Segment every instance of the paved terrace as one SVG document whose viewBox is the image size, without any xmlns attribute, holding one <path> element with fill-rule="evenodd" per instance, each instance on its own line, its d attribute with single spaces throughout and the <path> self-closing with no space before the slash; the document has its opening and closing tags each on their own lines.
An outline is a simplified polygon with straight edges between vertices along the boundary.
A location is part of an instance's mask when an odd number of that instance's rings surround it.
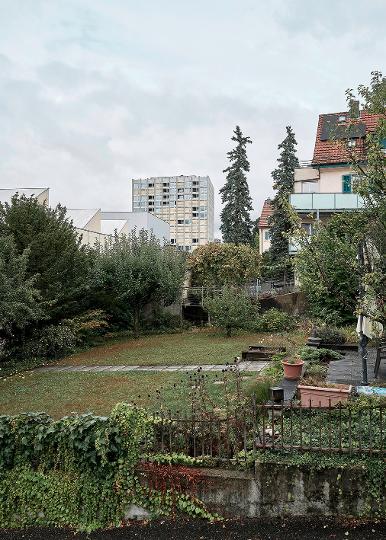
<svg viewBox="0 0 386 540">
<path fill-rule="evenodd" d="M 334 361 L 330 362 L 327 378 L 328 381 L 333 383 L 350 384 L 357 386 L 362 384 L 362 363 L 360 355 L 357 351 L 349 351 L 345 353 L 343 360 Z M 376 348 L 368 348 L 368 382 L 373 385 L 386 382 L 386 360 L 381 361 L 378 377 L 376 380 L 374 377 L 374 368 L 376 356 Z"/>
<path fill-rule="evenodd" d="M 204 365 L 170 365 L 164 366 L 160 365 L 150 366 L 131 366 L 125 365 L 85 366 L 48 366 L 36 369 L 36 372 L 109 372 L 136 372 L 140 371 L 153 372 L 181 372 L 194 371 L 200 369 L 207 372 L 220 372 L 226 369 L 229 369 L 236 364 L 206 364 Z M 270 361 L 242 361 L 237 364 L 240 371 L 247 372 L 254 372 L 258 373 L 268 365 Z"/>
</svg>

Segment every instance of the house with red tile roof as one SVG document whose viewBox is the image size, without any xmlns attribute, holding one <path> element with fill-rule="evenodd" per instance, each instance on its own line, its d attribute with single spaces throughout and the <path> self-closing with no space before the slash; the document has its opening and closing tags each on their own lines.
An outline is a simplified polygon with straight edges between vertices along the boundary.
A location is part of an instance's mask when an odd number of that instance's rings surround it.
<svg viewBox="0 0 386 540">
<path fill-rule="evenodd" d="M 268 218 L 273 214 L 273 209 L 271 203 L 271 199 L 267 198 L 264 202 L 258 223 L 259 237 L 259 250 L 260 254 L 264 253 L 264 252 L 269 250 L 270 246 L 270 228 L 268 224 Z"/>
<path fill-rule="evenodd" d="M 311 233 L 312 219 L 325 219 L 333 213 L 350 210 L 357 210 L 363 206 L 363 200 L 354 190 L 355 172 L 350 164 L 355 160 L 366 162 L 366 136 L 375 130 L 380 117 L 365 111 L 360 111 L 358 106 L 356 114 L 345 112 L 321 114 L 319 118 L 312 161 L 300 162 L 300 167 L 295 170 L 294 192 L 290 197 L 290 201 L 293 207 L 302 219 L 303 226 Z M 290 245 L 290 252 L 295 252 L 298 248 Z"/>
</svg>

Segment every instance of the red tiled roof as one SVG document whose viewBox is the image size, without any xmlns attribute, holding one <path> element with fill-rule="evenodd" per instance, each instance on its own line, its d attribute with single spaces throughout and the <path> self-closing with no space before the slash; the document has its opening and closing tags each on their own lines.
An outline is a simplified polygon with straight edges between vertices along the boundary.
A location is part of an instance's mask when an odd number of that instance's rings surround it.
<svg viewBox="0 0 386 540">
<path fill-rule="evenodd" d="M 273 211 L 272 204 L 271 206 L 271 201 L 268 197 L 264 202 L 263 206 L 259 220 L 259 228 L 264 228 L 269 227 L 268 222 L 268 218 L 272 215 Z"/>
<path fill-rule="evenodd" d="M 313 157 L 312 164 L 316 165 L 336 163 L 346 163 L 352 161 L 352 157 L 347 148 L 347 137 L 339 139 L 333 136 L 324 140 L 327 122 L 332 120 L 337 122 L 339 116 L 346 115 L 348 122 L 337 123 L 338 127 L 348 128 L 352 126 L 363 127 L 364 136 L 360 136 L 355 139 L 356 143 L 355 147 L 350 149 L 351 153 L 355 153 L 356 158 L 365 159 L 365 135 L 375 130 L 379 119 L 380 115 L 371 114 L 365 111 L 361 111 L 358 120 L 351 120 L 348 112 L 325 114 L 319 115 L 319 119 Z"/>
</svg>

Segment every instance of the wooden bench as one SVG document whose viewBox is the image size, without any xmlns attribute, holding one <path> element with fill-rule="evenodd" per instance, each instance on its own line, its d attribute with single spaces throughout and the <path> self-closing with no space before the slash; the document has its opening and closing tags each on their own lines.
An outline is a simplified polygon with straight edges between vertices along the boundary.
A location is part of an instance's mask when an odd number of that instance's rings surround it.
<svg viewBox="0 0 386 540">
<path fill-rule="evenodd" d="M 380 365 L 382 360 L 386 359 L 386 339 L 381 339 L 381 340 L 377 348 L 376 359 L 374 369 L 374 375 L 376 379 L 378 376 Z"/>
</svg>

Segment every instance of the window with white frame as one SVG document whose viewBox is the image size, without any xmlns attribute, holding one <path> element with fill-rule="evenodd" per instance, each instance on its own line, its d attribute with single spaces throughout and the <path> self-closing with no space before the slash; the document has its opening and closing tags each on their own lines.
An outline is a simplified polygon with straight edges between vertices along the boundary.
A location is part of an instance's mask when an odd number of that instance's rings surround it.
<svg viewBox="0 0 386 540">
<path fill-rule="evenodd" d="M 303 181 L 302 184 L 302 193 L 317 193 L 318 191 L 318 182 L 312 181 Z"/>
</svg>

